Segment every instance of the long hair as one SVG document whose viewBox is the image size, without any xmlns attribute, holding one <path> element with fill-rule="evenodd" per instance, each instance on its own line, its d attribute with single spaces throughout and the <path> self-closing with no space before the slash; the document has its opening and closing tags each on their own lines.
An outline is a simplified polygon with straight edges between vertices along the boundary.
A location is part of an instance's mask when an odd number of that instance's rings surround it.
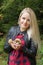
<svg viewBox="0 0 43 65">
<path fill-rule="evenodd" d="M 19 24 L 19 20 L 22 15 L 24 12 L 28 12 L 30 14 L 31 20 L 30 28 L 27 30 L 28 38 L 29 40 L 32 36 L 32 38 L 37 44 L 38 42 L 38 46 L 40 46 L 40 35 L 38 25 L 35 13 L 34 12 L 31 8 L 26 8 L 22 10 L 19 17 L 18 22 Z"/>
</svg>

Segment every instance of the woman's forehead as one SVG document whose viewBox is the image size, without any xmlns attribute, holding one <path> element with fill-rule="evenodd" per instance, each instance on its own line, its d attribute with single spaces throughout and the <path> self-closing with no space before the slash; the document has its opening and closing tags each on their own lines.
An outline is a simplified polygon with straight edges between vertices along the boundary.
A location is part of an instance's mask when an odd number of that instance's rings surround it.
<svg viewBox="0 0 43 65">
<path fill-rule="evenodd" d="M 22 17 L 30 17 L 30 14 L 28 12 L 24 12 L 21 16 Z"/>
</svg>

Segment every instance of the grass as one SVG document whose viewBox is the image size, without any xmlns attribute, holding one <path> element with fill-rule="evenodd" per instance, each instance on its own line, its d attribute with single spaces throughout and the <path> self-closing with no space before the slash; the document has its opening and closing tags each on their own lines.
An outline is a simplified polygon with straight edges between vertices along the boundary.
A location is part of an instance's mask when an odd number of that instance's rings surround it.
<svg viewBox="0 0 43 65">
<path fill-rule="evenodd" d="M 7 65 L 8 58 L 8 54 L 3 51 L 3 49 L 5 41 L 5 36 L 4 38 L 0 38 L 0 65 Z M 37 65 L 43 65 L 43 41 L 41 41 L 41 47 L 39 51 L 38 52 L 38 56 L 36 58 L 37 61 Z"/>
<path fill-rule="evenodd" d="M 8 56 L 4 53 L 0 54 L 0 65 L 7 65 L 7 57 L 5 56 Z"/>
<path fill-rule="evenodd" d="M 39 51 L 38 52 L 38 56 L 36 60 L 37 60 L 37 65 L 43 65 L 43 39 L 41 42 L 41 47 Z"/>
<path fill-rule="evenodd" d="M 6 54 L 3 50 L 4 46 L 5 38 L 0 38 L 0 65 L 7 65 L 7 60 L 8 54 Z"/>
</svg>

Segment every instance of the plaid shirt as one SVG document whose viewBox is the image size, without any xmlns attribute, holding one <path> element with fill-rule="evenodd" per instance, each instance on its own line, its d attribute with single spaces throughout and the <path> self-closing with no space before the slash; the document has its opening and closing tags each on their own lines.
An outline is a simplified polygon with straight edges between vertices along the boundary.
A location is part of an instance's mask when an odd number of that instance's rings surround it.
<svg viewBox="0 0 43 65">
<path fill-rule="evenodd" d="M 20 50 L 13 50 L 10 54 L 9 58 L 8 65 L 31 65 L 29 58 L 23 53 L 22 48 L 21 46 Z M 24 37 L 23 39 L 24 35 L 20 35 L 20 34 L 15 37 L 16 38 L 17 38 L 21 39 L 21 43 L 23 47 L 25 44 Z M 14 38 L 13 38 L 13 39 L 14 39 Z"/>
</svg>

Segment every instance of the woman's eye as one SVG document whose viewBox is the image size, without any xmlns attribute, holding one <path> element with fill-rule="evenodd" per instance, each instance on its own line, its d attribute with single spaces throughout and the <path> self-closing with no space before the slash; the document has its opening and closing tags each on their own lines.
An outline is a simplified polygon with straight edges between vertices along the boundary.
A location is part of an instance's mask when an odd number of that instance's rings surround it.
<svg viewBox="0 0 43 65">
<path fill-rule="evenodd" d="M 30 19 L 26 20 L 29 21 L 30 21 Z"/>
<path fill-rule="evenodd" d="M 25 20 L 25 17 L 21 18 Z"/>
</svg>

